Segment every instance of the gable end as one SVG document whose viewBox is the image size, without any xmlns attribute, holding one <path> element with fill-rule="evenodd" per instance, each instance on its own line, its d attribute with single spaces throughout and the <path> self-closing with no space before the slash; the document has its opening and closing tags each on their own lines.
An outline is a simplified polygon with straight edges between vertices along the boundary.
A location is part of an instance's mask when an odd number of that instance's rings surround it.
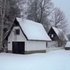
<svg viewBox="0 0 70 70">
<path fill-rule="evenodd" d="M 7 40 L 13 28 L 13 27 L 18 26 L 19 26 L 23 34 L 27 40 L 28 40 L 28 39 L 24 32 L 19 24 L 19 23 L 15 18 L 15 20 L 10 29 L 8 32 L 7 36 L 4 38 Z"/>
</svg>

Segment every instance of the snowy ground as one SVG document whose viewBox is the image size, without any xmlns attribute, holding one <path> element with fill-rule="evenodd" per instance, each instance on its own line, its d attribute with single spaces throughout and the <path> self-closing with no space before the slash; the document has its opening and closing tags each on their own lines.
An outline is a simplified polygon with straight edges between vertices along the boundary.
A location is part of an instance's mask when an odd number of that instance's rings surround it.
<svg viewBox="0 0 70 70">
<path fill-rule="evenodd" d="M 37 54 L 23 55 L 14 54 L 12 54 L 6 53 L 8 54 L 4 53 L 0 53 L 0 70 L 70 70 L 70 51 L 60 50 L 56 50 L 58 51 L 53 51 L 45 53 L 43 53 L 39 54 L 41 53 Z"/>
</svg>

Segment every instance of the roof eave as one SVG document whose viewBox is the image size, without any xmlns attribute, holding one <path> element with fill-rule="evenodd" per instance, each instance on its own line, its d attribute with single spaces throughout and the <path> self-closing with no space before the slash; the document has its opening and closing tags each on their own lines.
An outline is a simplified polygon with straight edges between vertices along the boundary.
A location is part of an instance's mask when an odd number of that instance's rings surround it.
<svg viewBox="0 0 70 70">
<path fill-rule="evenodd" d="M 53 40 L 42 40 L 32 39 L 28 39 L 28 41 L 36 41 L 47 42 L 51 42 Z"/>
</svg>

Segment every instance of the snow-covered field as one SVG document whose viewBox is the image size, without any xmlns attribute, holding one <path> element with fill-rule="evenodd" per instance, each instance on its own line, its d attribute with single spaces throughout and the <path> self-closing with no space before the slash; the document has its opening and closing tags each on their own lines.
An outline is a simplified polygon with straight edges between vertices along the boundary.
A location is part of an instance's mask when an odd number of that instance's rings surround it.
<svg viewBox="0 0 70 70">
<path fill-rule="evenodd" d="M 5 53 L 0 53 L 0 70 L 70 70 L 70 51 L 62 50 L 56 50 L 58 51 L 53 51 L 45 53 L 41 53 L 40 55 L 40 53 L 36 54 L 22 55 L 15 54 Z"/>
</svg>

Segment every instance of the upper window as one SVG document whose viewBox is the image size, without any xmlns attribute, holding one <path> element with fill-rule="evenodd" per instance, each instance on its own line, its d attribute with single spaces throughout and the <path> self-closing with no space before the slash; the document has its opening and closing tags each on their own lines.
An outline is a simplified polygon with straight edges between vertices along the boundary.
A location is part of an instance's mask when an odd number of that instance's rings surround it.
<svg viewBox="0 0 70 70">
<path fill-rule="evenodd" d="M 15 34 L 18 35 L 20 34 L 20 29 L 15 29 Z"/>
<path fill-rule="evenodd" d="M 51 37 L 53 38 L 54 36 L 52 33 Z"/>
</svg>

